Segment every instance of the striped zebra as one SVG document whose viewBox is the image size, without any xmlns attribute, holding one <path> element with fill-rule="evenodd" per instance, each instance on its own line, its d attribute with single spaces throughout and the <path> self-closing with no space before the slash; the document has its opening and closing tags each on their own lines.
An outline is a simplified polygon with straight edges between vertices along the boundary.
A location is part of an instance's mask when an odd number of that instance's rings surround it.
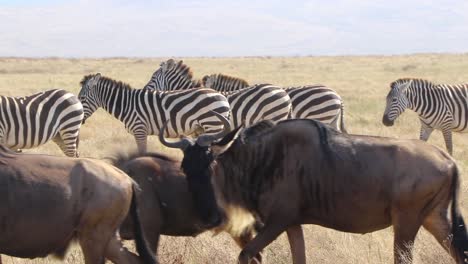
<svg viewBox="0 0 468 264">
<path fill-rule="evenodd" d="M 169 121 L 165 136 L 174 138 L 178 136 L 204 133 L 209 134 L 215 134 L 223 130 L 223 124 L 213 112 L 217 112 L 227 117 L 229 113 L 229 103 L 223 95 L 211 89 L 190 89 L 179 91 L 170 91 L 166 92 L 132 88 L 127 84 L 97 74 L 85 76 L 80 83 L 82 87 L 79 94 L 84 110 L 84 120 L 88 119 L 100 106 L 116 118 L 123 122 L 128 132 L 134 135 L 140 153 L 145 153 L 147 148 L 147 135 L 157 135 L 165 122 Z"/>
<path fill-rule="evenodd" d="M 173 59 L 169 59 L 160 63 L 160 67 L 154 72 L 149 82 L 145 85 L 144 89 L 153 90 L 157 90 L 164 91 L 177 89 L 181 90 L 184 89 L 197 88 L 201 86 L 201 82 L 199 81 L 192 80 L 193 74 L 189 67 L 181 60 L 177 62 Z M 168 88 L 170 87 L 175 87 L 172 89 Z"/>
<path fill-rule="evenodd" d="M 290 118 L 314 119 L 331 125 L 336 129 L 346 133 L 344 121 L 343 101 L 336 91 L 325 86 L 321 85 L 306 85 L 308 86 L 292 87 L 283 88 L 288 94 L 291 100 L 292 109 Z M 238 78 L 221 74 L 213 74 L 204 77 L 202 82 L 205 87 L 208 87 L 221 92 L 237 90 L 249 86 L 248 82 L 240 78 Z"/>
<path fill-rule="evenodd" d="M 420 133 L 420 140 L 427 141 L 434 129 L 441 130 L 444 138 L 447 150 L 452 155 L 453 150 L 452 143 L 452 131 L 459 132 L 468 132 L 468 84 L 449 85 L 447 84 L 436 84 L 427 80 L 408 78 L 403 78 L 395 81 L 390 84 L 390 90 L 386 99 L 386 105 L 382 121 L 385 126 L 392 126 L 399 115 L 403 113 L 406 108 L 410 109 L 414 111 L 418 114 L 421 124 Z"/>
<path fill-rule="evenodd" d="M 78 157 L 79 130 L 83 119 L 83 108 L 78 98 L 73 94 L 61 89 L 54 89 L 37 93 L 29 96 L 21 97 L 12 97 L 0 96 L 0 143 L 13 150 L 33 148 L 42 145 L 52 139 L 68 157 Z"/>
<path fill-rule="evenodd" d="M 239 126 L 243 124 L 248 126 L 262 120 L 269 120 L 276 122 L 287 118 L 291 110 L 290 98 L 284 90 L 277 86 L 269 84 L 258 84 L 253 86 L 234 91 L 226 92 L 221 92 L 229 101 L 231 111 L 230 120 L 233 127 Z M 158 87 L 155 89 L 168 90 L 178 90 L 187 89 L 183 86 L 176 85 L 182 83 L 200 83 L 192 79 L 192 73 L 189 67 L 181 61 L 177 62 L 173 60 L 169 60 L 158 69 L 151 80 L 145 87 Z M 159 86 L 154 84 L 169 84 L 174 83 L 168 86 Z M 171 80 L 177 80 L 177 82 L 171 82 Z"/>
</svg>

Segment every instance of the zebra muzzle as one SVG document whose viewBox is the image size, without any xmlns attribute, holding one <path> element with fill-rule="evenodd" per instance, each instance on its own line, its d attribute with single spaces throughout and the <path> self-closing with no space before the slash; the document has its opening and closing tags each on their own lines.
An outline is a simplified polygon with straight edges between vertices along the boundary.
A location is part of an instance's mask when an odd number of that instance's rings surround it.
<svg viewBox="0 0 468 264">
<path fill-rule="evenodd" d="M 390 120 L 387 115 L 384 115 L 382 119 L 382 123 L 386 126 L 393 126 L 394 124 L 394 120 Z"/>
</svg>

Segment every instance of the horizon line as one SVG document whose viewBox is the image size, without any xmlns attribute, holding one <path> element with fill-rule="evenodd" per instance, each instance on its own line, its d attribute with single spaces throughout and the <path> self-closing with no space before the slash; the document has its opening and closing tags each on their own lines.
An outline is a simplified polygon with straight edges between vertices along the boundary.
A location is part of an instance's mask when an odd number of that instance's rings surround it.
<svg viewBox="0 0 468 264">
<path fill-rule="evenodd" d="M 74 56 L 0 56 L 0 59 L 23 59 L 40 60 L 47 59 L 51 60 L 56 59 L 66 59 L 75 60 L 80 59 L 101 60 L 124 59 L 155 59 L 178 58 L 201 59 L 224 59 L 229 58 L 233 59 L 252 58 L 300 58 L 323 57 L 397 57 L 429 55 L 468 55 L 468 51 L 464 52 L 420 52 L 408 53 L 386 54 L 375 54 L 371 53 L 367 54 L 352 54 L 330 55 L 262 55 L 254 56 L 256 55 L 236 56 L 153 56 L 104 56 L 100 57 L 92 56 L 80 56 L 82 57 Z"/>
</svg>

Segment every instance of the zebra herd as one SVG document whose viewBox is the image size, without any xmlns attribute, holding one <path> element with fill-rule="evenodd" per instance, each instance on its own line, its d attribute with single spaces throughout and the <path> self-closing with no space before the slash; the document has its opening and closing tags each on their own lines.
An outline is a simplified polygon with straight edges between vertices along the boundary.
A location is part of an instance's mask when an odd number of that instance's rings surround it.
<svg viewBox="0 0 468 264">
<path fill-rule="evenodd" d="M 346 133 L 344 122 L 343 101 L 336 91 L 323 85 L 310 85 L 285 88 L 270 84 L 260 84 L 250 85 L 246 80 L 221 74 L 206 75 L 200 80 L 194 80 L 192 70 L 181 60 L 170 59 L 162 62 L 143 89 L 135 89 L 124 83 L 98 74 L 86 75 L 81 82 L 81 88 L 78 97 L 63 90 L 49 90 L 25 97 L 0 97 L 0 143 L 15 150 L 37 147 L 52 139 L 67 156 L 78 157 L 79 127 L 100 107 L 122 122 L 129 133 L 133 135 L 141 154 L 147 151 L 147 135 L 157 135 L 164 124 L 168 122 L 164 136 L 174 138 L 182 136 L 219 133 L 223 129 L 223 125 L 216 116 L 217 113 L 230 119 L 232 127 L 249 126 L 261 120 L 270 120 L 275 122 L 289 118 L 316 119 Z M 404 78 L 394 81 L 391 85 L 382 121 L 384 125 L 391 126 L 399 115 L 407 108 L 418 113 L 421 123 L 420 139 L 426 141 L 434 129 L 442 130 L 448 152 L 452 154 L 452 131 L 466 132 L 468 124 L 468 84 L 453 85 L 437 84 L 425 80 Z"/>
</svg>

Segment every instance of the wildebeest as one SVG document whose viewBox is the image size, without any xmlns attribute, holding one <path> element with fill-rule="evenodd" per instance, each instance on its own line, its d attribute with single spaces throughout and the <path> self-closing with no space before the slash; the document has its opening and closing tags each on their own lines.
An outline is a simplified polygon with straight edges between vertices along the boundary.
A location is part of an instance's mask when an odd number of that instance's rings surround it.
<svg viewBox="0 0 468 264">
<path fill-rule="evenodd" d="M 136 194 L 139 202 L 140 218 L 144 233 L 150 248 L 157 252 L 158 244 L 160 235 L 179 236 L 195 236 L 209 229 L 209 227 L 205 226 L 194 206 L 191 193 L 189 191 L 185 174 L 180 169 L 180 160 L 161 153 L 147 153 L 143 154 L 120 152 L 111 159 L 112 164 L 118 167 L 128 174 L 140 187 L 142 191 Z M 243 248 L 247 242 L 251 240 L 255 234 L 255 228 L 259 226 L 249 226 L 241 230 L 233 230 L 228 226 L 218 226 L 212 230 L 217 233 L 223 231 L 229 232 L 238 245 Z M 120 234 L 123 239 L 133 239 L 134 235 L 131 218 L 127 217 L 120 229 Z M 261 261 L 260 253 L 255 259 Z"/>
<path fill-rule="evenodd" d="M 135 196 L 137 185 L 122 171 L 102 161 L 87 159 L 28 154 L 17 154 L 0 144 L 0 254 L 24 258 L 44 257 L 53 254 L 63 258 L 70 243 L 76 239 L 81 246 L 86 264 L 104 263 L 105 257 L 115 263 L 156 263 L 156 259 L 145 241 L 137 211 L 137 200 Z M 124 249 L 117 235 L 117 230 L 129 211 L 135 223 L 134 229 L 139 257 Z"/>
<path fill-rule="evenodd" d="M 305 263 L 305 250 L 301 224 L 315 224 L 346 232 L 367 233 L 379 230 L 392 225 L 394 229 L 394 263 L 403 263 L 402 251 L 412 258 L 412 244 L 421 225 L 425 227 L 451 254 L 458 263 L 463 263 L 463 252 L 468 246 L 468 237 L 463 219 L 458 207 L 459 172 L 456 163 L 447 153 L 436 147 L 418 140 L 403 140 L 379 137 L 343 134 L 317 121 L 296 119 L 279 122 L 276 126 L 265 121 L 242 131 L 238 128 L 222 137 L 219 142 L 209 144 L 202 135 L 195 141 L 185 138 L 175 142 L 168 142 L 160 135 L 161 142 L 168 147 L 181 148 L 184 152 L 182 166 L 194 196 L 195 206 L 207 223 L 220 223 L 225 213 L 230 220 L 239 217 L 240 212 L 253 215 L 265 224 L 255 238 L 246 245 L 239 256 L 240 263 L 248 263 L 252 256 L 269 244 L 284 231 L 288 232 L 294 263 Z M 220 117 L 224 122 L 226 131 L 230 130 L 228 119 Z M 447 214 L 450 206 L 451 221 Z"/>
</svg>

